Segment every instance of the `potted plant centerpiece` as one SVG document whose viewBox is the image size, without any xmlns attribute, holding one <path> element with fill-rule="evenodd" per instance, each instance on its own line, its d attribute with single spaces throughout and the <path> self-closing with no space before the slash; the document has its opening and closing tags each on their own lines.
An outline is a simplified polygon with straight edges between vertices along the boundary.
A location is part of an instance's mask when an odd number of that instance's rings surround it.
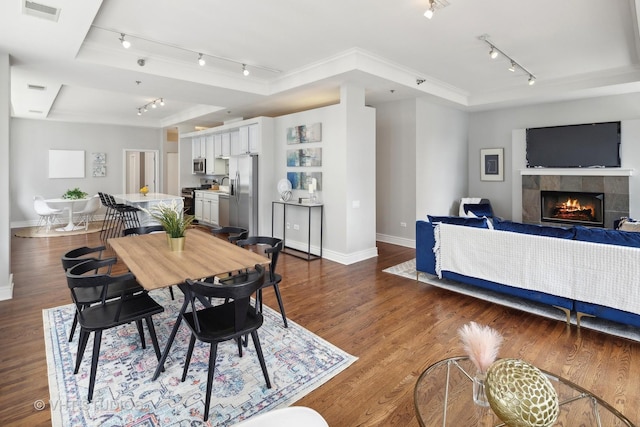
<svg viewBox="0 0 640 427">
<path fill-rule="evenodd" d="M 177 203 L 174 199 L 171 204 L 159 203 L 148 210 L 143 208 L 143 210 L 162 225 L 166 233 L 171 251 L 181 251 L 184 249 L 186 229 L 190 226 L 194 219 L 194 215 L 184 215 L 182 203 Z"/>
<path fill-rule="evenodd" d="M 77 186 L 76 188 L 67 190 L 62 196 L 63 199 L 74 200 L 83 199 L 87 197 L 88 193 L 81 191 Z"/>
</svg>

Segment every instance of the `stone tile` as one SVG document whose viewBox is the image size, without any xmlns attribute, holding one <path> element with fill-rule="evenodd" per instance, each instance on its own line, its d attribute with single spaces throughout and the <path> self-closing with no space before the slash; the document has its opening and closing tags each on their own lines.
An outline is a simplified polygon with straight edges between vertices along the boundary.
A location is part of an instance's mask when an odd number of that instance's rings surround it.
<svg viewBox="0 0 640 427">
<path fill-rule="evenodd" d="M 529 175 L 526 175 L 522 176 L 522 189 L 528 189 L 539 190 L 540 188 L 540 176 Z"/>
<path fill-rule="evenodd" d="M 629 177 L 620 177 L 612 176 L 610 177 L 604 177 L 604 192 L 606 193 L 625 194 L 629 194 Z"/>
<path fill-rule="evenodd" d="M 538 223 L 540 220 L 540 191 L 537 190 L 523 189 L 522 194 L 522 216 L 523 222 L 528 223 Z"/>
<path fill-rule="evenodd" d="M 555 189 L 561 191 L 582 191 L 583 177 L 579 176 L 560 176 L 560 187 Z"/>
<path fill-rule="evenodd" d="M 604 193 L 604 177 L 600 176 L 583 176 L 582 179 L 582 191 L 586 192 L 599 193 Z"/>
<path fill-rule="evenodd" d="M 539 177 L 540 179 L 540 190 L 552 191 L 560 189 L 560 181 L 561 177 L 556 175 L 544 175 Z"/>
<path fill-rule="evenodd" d="M 628 216 L 629 208 L 629 194 L 623 194 L 607 193 L 605 196 L 605 211 L 627 212 L 624 216 Z"/>
</svg>

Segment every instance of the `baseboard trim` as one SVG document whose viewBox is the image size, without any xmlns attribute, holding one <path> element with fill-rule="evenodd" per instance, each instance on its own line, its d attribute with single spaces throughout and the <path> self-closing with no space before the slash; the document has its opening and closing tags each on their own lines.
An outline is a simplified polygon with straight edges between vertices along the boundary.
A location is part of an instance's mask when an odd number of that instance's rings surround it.
<svg viewBox="0 0 640 427">
<path fill-rule="evenodd" d="M 4 300 L 8 300 L 13 298 L 13 291 L 14 285 L 13 278 L 13 274 L 11 274 L 10 273 L 8 282 L 9 282 L 7 286 L 0 286 L 0 301 Z"/>
<path fill-rule="evenodd" d="M 415 239 L 410 239 L 378 233 L 376 235 L 376 240 L 381 242 L 393 244 L 401 246 L 415 249 L 416 245 L 415 243 Z"/>
</svg>

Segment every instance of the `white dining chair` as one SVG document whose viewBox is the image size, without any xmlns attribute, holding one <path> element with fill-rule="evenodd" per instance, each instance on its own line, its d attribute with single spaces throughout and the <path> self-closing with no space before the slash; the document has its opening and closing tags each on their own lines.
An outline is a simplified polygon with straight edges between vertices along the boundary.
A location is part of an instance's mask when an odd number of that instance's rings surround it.
<svg viewBox="0 0 640 427">
<path fill-rule="evenodd" d="M 272 410 L 250 418 L 242 422 L 233 425 L 233 427 L 296 427 L 300 426 L 311 427 L 330 427 L 325 419 L 316 411 L 307 407 L 295 406 Z"/>
<path fill-rule="evenodd" d="M 74 221 L 77 226 L 84 225 L 85 230 L 87 230 L 90 222 L 92 221 L 95 214 L 101 206 L 100 196 L 96 194 L 89 199 L 82 210 L 73 213 L 73 215 L 77 217 L 77 221 Z"/>
<path fill-rule="evenodd" d="M 41 227 L 46 227 L 46 231 L 48 232 L 54 223 L 58 222 L 59 216 L 63 210 L 51 208 L 46 202 L 43 197 L 38 195 L 34 197 L 34 209 L 39 216 L 39 220 L 37 226 L 37 231 L 40 231 Z"/>
</svg>

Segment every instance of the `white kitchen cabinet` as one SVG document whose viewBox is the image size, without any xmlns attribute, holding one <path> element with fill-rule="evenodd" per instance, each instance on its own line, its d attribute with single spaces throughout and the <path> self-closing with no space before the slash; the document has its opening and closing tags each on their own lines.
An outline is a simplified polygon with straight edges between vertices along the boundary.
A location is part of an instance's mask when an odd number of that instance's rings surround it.
<svg viewBox="0 0 640 427">
<path fill-rule="evenodd" d="M 231 152 L 230 145 L 230 134 L 231 133 L 227 132 L 222 134 L 221 135 L 222 156 L 223 157 L 229 157 Z"/>
<path fill-rule="evenodd" d="M 222 175 L 226 173 L 226 167 L 225 163 L 223 159 L 218 157 L 215 148 L 215 135 L 211 134 L 206 136 L 206 156 L 205 154 L 206 162 L 206 175 Z"/>
<path fill-rule="evenodd" d="M 232 156 L 236 155 L 245 154 L 241 152 L 240 145 L 240 133 L 239 129 L 233 129 L 229 132 L 230 138 L 230 148 L 231 154 Z"/>
<path fill-rule="evenodd" d="M 261 136 L 260 127 L 257 123 L 245 126 L 239 128 L 239 154 L 259 154 L 260 150 L 261 140 Z"/>
<path fill-rule="evenodd" d="M 197 136 L 192 138 L 192 158 L 206 158 L 206 144 L 204 136 Z"/>
<path fill-rule="evenodd" d="M 219 204 L 218 193 L 206 190 L 195 191 L 194 214 L 195 218 L 200 222 L 213 225 L 219 225 Z"/>
<path fill-rule="evenodd" d="M 222 134 L 215 134 L 214 136 L 213 134 L 214 142 L 214 149 L 215 155 L 218 159 L 223 157 L 222 142 Z"/>
</svg>

